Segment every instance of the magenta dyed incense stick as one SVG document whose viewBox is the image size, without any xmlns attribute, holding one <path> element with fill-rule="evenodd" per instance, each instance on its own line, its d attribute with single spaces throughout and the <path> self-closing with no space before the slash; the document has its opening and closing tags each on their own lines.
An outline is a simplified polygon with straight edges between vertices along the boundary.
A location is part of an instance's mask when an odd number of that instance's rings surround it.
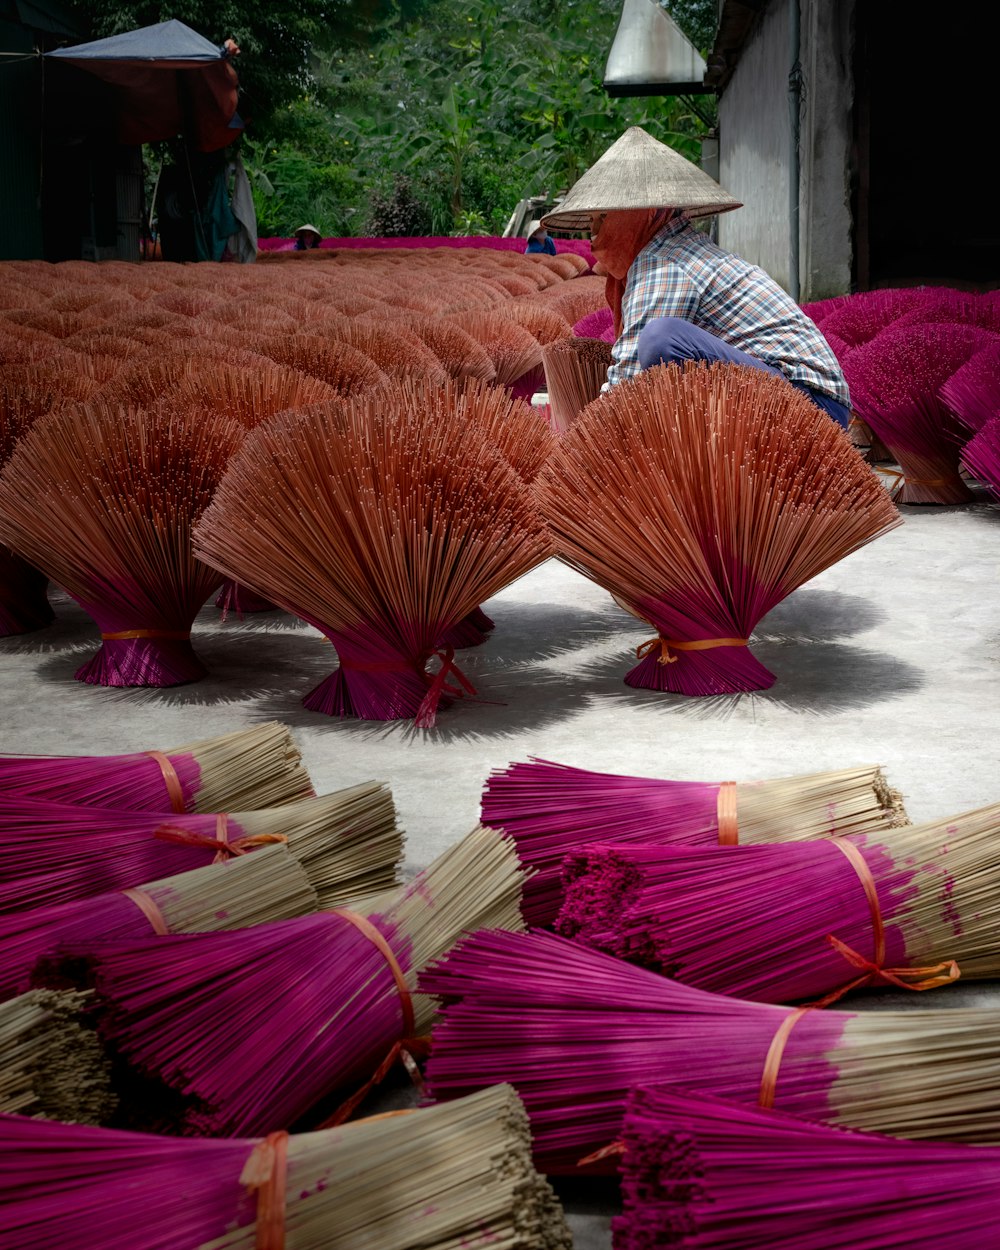
<svg viewBox="0 0 1000 1250">
<path fill-rule="evenodd" d="M 977 352 L 946 379 L 939 389 L 940 397 L 962 425 L 973 432 L 978 432 L 990 421 L 1000 416 L 1000 340 Z"/>
<path fill-rule="evenodd" d="M 918 1250 L 981 1250 L 996 1237 L 996 1191 L 1000 1180 L 1000 1149 L 953 1144 L 904 1141 L 878 1134 L 849 1131 L 682 1090 L 643 1087 L 632 1092 L 625 1115 L 621 1166 L 624 1209 L 612 1222 L 614 1250 L 647 1250 L 652 1246 L 682 1245 L 693 1250 L 739 1245 L 744 1250 L 884 1250 L 889 1246 Z"/>
<path fill-rule="evenodd" d="M 528 486 L 474 420 L 472 399 L 467 404 L 456 386 L 429 420 L 419 389 L 399 389 L 281 416 L 249 435 L 199 525 L 195 547 L 202 559 L 315 626 L 334 644 L 340 667 L 303 700 L 308 708 L 328 714 L 385 720 L 413 717 L 420 728 L 433 726 L 439 705 L 475 692 L 455 661 L 453 646 L 440 644 L 481 602 L 545 558 L 552 548 Z M 488 387 L 477 388 L 487 402 Z"/>
<path fill-rule="evenodd" d="M 480 809 L 483 823 L 507 832 L 516 841 L 522 861 L 536 870 L 525 886 L 525 918 L 532 925 L 550 925 L 562 900 L 562 862 L 565 855 L 593 843 L 637 843 L 695 845 L 742 844 L 884 830 L 907 822 L 900 794 L 889 787 L 879 767 L 842 770 L 767 781 L 710 783 L 609 774 L 536 759 L 494 771 L 486 780 Z"/>
<path fill-rule="evenodd" d="M 535 486 L 539 503 L 551 526 L 560 558 L 603 587 L 654 632 L 635 652 L 639 663 L 624 676 L 628 686 L 690 695 L 714 695 L 768 688 L 776 678 L 753 655 L 748 644 L 755 625 L 782 599 L 830 565 L 897 526 L 902 519 L 843 431 L 783 379 L 739 365 L 652 367 L 595 399 L 576 419 L 544 467 Z"/>
<path fill-rule="evenodd" d="M 1000 501 L 1000 417 L 994 417 L 983 426 L 972 440 L 963 447 L 961 453 L 961 462 L 990 492 L 996 499 Z"/>
<path fill-rule="evenodd" d="M 569 1250 L 572 1238 L 553 1190 L 534 1169 L 524 1109 L 510 1087 L 499 1087 L 449 1105 L 375 1117 L 333 1130 L 291 1135 L 278 1131 L 263 1139 L 193 1140 L 0 1116 L 0 1237 L 9 1250 L 205 1250 L 224 1246 L 231 1250 L 356 1250 L 363 1245 L 385 1250 L 496 1250 Z"/>
<path fill-rule="evenodd" d="M 96 940 L 128 940 L 168 934 L 228 930 L 309 913 L 318 909 L 318 898 L 305 871 L 285 846 L 263 846 L 256 854 L 240 856 L 123 890 L 0 916 L 0 1000 L 29 990 L 31 969 L 42 958 L 53 954 L 61 944 L 84 943 Z"/>
<path fill-rule="evenodd" d="M 955 876 L 947 870 L 953 838 L 943 846 L 934 827 L 921 839 L 918 828 L 901 832 L 897 846 L 848 837 L 782 845 L 700 849 L 627 846 L 589 849 L 565 861 L 566 896 L 554 928 L 562 935 L 699 988 L 764 1002 L 795 1002 L 870 984 L 929 990 L 958 978 L 958 970 L 947 949 L 954 918 L 978 908 L 978 898 L 964 898 L 972 889 L 989 894 L 989 883 L 975 879 L 990 873 L 988 853 L 981 857 L 980 871 Z M 1000 959 L 992 910 L 980 928 L 982 961 L 995 948 L 994 963 Z"/>
<path fill-rule="evenodd" d="M 995 336 L 978 326 L 944 323 L 897 324 L 885 330 L 851 354 L 843 364 L 856 411 L 897 459 L 904 477 L 894 493 L 900 503 L 955 504 L 971 501 L 972 495 L 959 473 L 959 446 L 964 433 L 942 396 L 941 388 L 958 369 L 983 348 L 995 342 Z"/>
<path fill-rule="evenodd" d="M 538 1165 L 548 1173 L 574 1173 L 584 1159 L 617 1139 L 628 1091 L 637 1084 L 671 1083 L 828 1121 L 905 1135 L 999 1141 L 1000 1097 L 992 1075 L 1000 1049 L 995 1013 L 977 1010 L 873 1012 L 788 1008 L 746 1001 L 685 986 L 553 935 L 480 932 L 469 937 L 420 978 L 420 988 L 441 1001 L 441 1018 L 433 1033 L 426 1088 L 434 1099 L 448 1099 L 496 1082 L 511 1082 L 523 1097 L 531 1119 Z M 613 1172 L 613 1158 L 603 1157 L 586 1166 Z"/>
<path fill-rule="evenodd" d="M 0 755 L 0 794 L 132 810 L 213 812 L 264 807 L 311 796 L 315 793 L 288 728 L 272 721 L 263 725 L 167 749 L 108 755 Z"/>
<path fill-rule="evenodd" d="M 229 1135 L 291 1127 L 326 1099 L 359 1096 L 398 1059 L 418 1052 L 433 1015 L 432 1000 L 413 996 L 417 973 L 447 950 L 463 932 L 484 922 L 518 928 L 521 874 L 511 842 L 480 828 L 439 858 L 377 914 L 331 911 L 234 932 L 160 937 L 126 943 L 95 943 L 64 948 L 69 958 L 88 962 L 99 1005 L 101 1034 L 132 1073 L 148 1082 L 148 1091 L 130 1103 L 135 1125 L 190 1134 Z"/>
</svg>

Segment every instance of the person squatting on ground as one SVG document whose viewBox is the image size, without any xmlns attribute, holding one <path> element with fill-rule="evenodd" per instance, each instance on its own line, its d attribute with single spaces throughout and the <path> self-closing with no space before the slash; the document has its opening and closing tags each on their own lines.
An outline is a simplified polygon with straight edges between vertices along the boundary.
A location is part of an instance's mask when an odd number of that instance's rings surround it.
<svg viewBox="0 0 1000 1250">
<path fill-rule="evenodd" d="M 637 127 L 630 128 L 575 185 L 557 210 L 542 219 L 553 228 L 591 229 L 593 257 L 607 277 L 606 295 L 613 314 L 616 337 L 605 390 L 655 364 L 698 360 L 738 363 L 783 376 L 846 430 L 850 417 L 850 396 L 840 364 L 819 330 L 798 305 L 764 270 L 721 248 L 692 224 L 692 219 L 743 206 L 702 170 Z"/>
</svg>

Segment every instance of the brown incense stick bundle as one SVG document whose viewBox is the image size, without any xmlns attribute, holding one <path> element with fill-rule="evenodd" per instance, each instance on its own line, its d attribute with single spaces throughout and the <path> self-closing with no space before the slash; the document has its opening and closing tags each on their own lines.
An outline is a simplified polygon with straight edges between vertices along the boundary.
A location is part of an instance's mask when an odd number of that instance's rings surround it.
<svg viewBox="0 0 1000 1250">
<path fill-rule="evenodd" d="M 191 647 L 190 632 L 195 616 L 219 582 L 215 574 L 194 558 L 190 542 L 191 525 L 208 503 L 231 455 L 243 437 L 244 429 L 230 418 L 214 413 L 194 421 L 182 411 L 169 416 L 94 402 L 41 419 L 23 439 L 0 477 L 0 539 L 66 590 L 97 623 L 102 633 L 102 649 L 76 673 L 78 680 L 113 685 L 172 685 L 197 679 L 206 673 Z"/>
<path fill-rule="evenodd" d="M 194 319 L 202 317 L 216 308 L 219 302 L 219 296 L 211 291 L 186 288 L 170 288 L 151 294 L 149 302 L 159 308 Z"/>
<path fill-rule="evenodd" d="M 365 321 L 347 318 L 323 321 L 320 332 L 323 337 L 347 344 L 364 354 L 376 363 L 386 376 L 395 378 L 424 377 L 433 382 L 443 383 L 448 376 L 440 359 L 424 341 L 404 324 L 394 324 L 390 327 L 373 320 Z"/>
<path fill-rule="evenodd" d="M 565 433 L 586 406 L 600 395 L 611 363 L 611 344 L 599 339 L 568 337 L 543 347 L 542 357 L 553 427 L 560 433 Z"/>
<path fill-rule="evenodd" d="M 488 381 L 495 379 L 496 370 L 489 355 L 481 344 L 456 324 L 443 318 L 410 313 L 402 323 L 433 352 L 449 375 L 454 378 L 481 378 Z"/>
<path fill-rule="evenodd" d="M 235 458 L 197 532 L 197 551 L 204 560 L 322 630 L 336 647 L 342 667 L 306 700 L 306 706 L 329 713 L 388 719 L 414 716 L 431 725 L 440 699 L 460 691 L 464 682 L 446 651 L 436 674 L 426 670 L 442 638 L 481 602 L 549 555 L 549 541 L 525 485 L 476 427 L 469 402 L 441 406 L 434 421 L 427 422 L 422 402 L 374 395 L 277 417 L 251 434 Z"/>
<path fill-rule="evenodd" d="M 454 319 L 458 324 L 481 343 L 490 356 L 496 371 L 495 381 L 497 385 L 509 386 L 530 371 L 541 365 L 541 346 L 536 338 L 526 329 L 513 320 L 496 311 L 467 312 Z"/>
<path fill-rule="evenodd" d="M 508 317 L 526 328 L 543 347 L 558 340 L 568 337 L 572 334 L 572 325 L 561 312 L 538 299 L 536 292 L 533 296 L 503 304 L 497 310 L 500 315 Z"/>
<path fill-rule="evenodd" d="M 558 278 L 563 281 L 576 277 L 578 270 L 569 254 L 564 253 L 553 256 L 546 254 L 531 254 L 533 263 L 548 270 Z"/>
<path fill-rule="evenodd" d="M 836 561 L 902 523 L 896 508 L 838 426 L 781 378 L 732 365 L 680 367 L 656 366 L 613 388 L 587 407 L 563 438 L 538 478 L 538 499 L 551 524 L 562 558 L 611 592 L 657 629 L 656 637 L 638 650 L 641 663 L 626 676 L 626 684 L 687 694 L 721 694 L 769 687 L 775 679 L 750 653 L 746 644 L 756 623 L 789 593 Z"/>
<path fill-rule="evenodd" d="M 585 276 L 552 288 L 539 294 L 536 298 L 546 306 L 554 308 L 566 317 L 571 326 L 588 314 L 607 306 L 604 279 L 594 276 Z"/>
<path fill-rule="evenodd" d="M 228 414 L 246 428 L 252 428 L 279 412 L 331 401 L 337 397 L 336 389 L 318 378 L 262 357 L 255 366 L 219 364 L 198 368 L 197 357 L 194 364 L 178 381 L 171 400 L 179 408 L 206 409 Z"/>
<path fill-rule="evenodd" d="M 85 1014 L 91 1002 L 90 993 L 37 989 L 0 1004 L 0 1113 L 49 1118 L 73 1123 L 100 1124 L 111 1118 L 118 1104 L 111 1085 L 110 1065 L 94 1030 L 87 1025 Z"/>
<path fill-rule="evenodd" d="M 386 374 L 372 358 L 349 343 L 332 341 L 324 335 L 308 334 L 269 334 L 256 335 L 252 341 L 255 349 L 281 364 L 323 381 L 341 395 L 353 395 L 377 388 L 385 382 Z"/>
</svg>

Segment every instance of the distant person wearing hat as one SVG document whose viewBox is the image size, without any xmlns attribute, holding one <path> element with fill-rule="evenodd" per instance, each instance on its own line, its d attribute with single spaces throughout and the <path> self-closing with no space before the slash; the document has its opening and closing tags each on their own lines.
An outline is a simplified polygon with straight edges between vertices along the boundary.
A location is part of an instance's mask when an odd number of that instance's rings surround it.
<svg viewBox="0 0 1000 1250">
<path fill-rule="evenodd" d="M 613 313 L 616 338 L 604 390 L 656 364 L 699 360 L 738 363 L 783 376 L 846 430 L 850 417 L 850 395 L 840 364 L 822 334 L 794 300 L 764 270 L 723 249 L 691 224 L 691 219 L 736 209 L 743 205 L 695 165 L 639 128 L 633 126 L 580 178 L 557 209 L 542 220 L 563 229 L 591 230 L 591 248 L 600 270 L 607 275 L 606 296 Z"/>
<path fill-rule="evenodd" d="M 295 250 L 305 250 L 318 248 L 322 237 L 321 233 L 314 225 L 306 224 L 295 230 Z"/>
<path fill-rule="evenodd" d="M 537 253 L 542 253 L 550 255 L 556 255 L 556 249 L 554 241 L 548 235 L 546 226 L 539 220 L 530 222 L 527 238 L 526 254 Z"/>
</svg>

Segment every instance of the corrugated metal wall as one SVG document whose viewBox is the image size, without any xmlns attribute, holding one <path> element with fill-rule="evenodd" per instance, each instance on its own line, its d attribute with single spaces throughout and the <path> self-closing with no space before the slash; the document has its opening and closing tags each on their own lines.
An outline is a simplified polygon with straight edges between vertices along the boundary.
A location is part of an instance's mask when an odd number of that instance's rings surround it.
<svg viewBox="0 0 1000 1250">
<path fill-rule="evenodd" d="M 0 259 L 35 259 L 43 256 L 42 228 L 39 208 L 42 92 L 41 87 L 42 63 L 40 57 L 29 57 L 33 49 L 31 34 L 22 28 L 0 20 L 0 51 L 29 54 L 28 59 L 0 58 Z"/>
</svg>

